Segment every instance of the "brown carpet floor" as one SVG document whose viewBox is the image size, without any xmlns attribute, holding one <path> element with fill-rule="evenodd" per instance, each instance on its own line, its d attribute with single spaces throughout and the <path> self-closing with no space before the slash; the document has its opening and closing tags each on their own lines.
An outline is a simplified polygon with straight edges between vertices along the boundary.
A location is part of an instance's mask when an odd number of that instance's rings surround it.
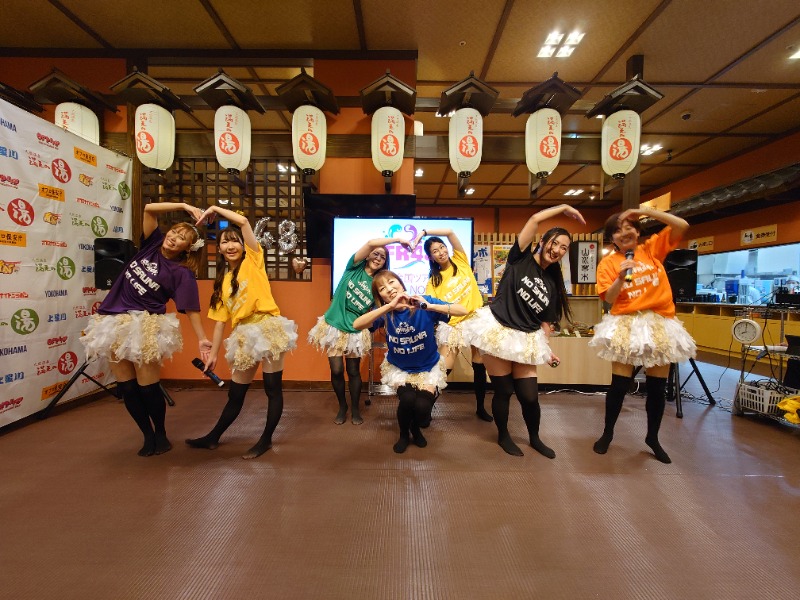
<svg viewBox="0 0 800 600">
<path fill-rule="evenodd" d="M 733 417 L 728 410 L 737 373 L 703 364 L 706 380 L 720 402 L 716 408 L 684 398 L 684 419 L 675 418 L 675 406 L 668 404 L 660 438 L 674 463 L 658 463 L 643 442 L 646 425 L 643 396 L 628 395 L 609 454 L 595 455 L 591 445 L 602 430 L 603 396 L 563 392 L 542 395 L 542 439 L 556 450 L 557 458 L 549 461 L 524 444 L 524 427 L 517 402 L 512 400 L 511 433 L 526 452 L 523 458 L 508 457 L 496 444 L 495 426 L 475 419 L 471 394 L 446 390 L 436 406 L 426 449 L 411 446 L 403 456 L 391 451 L 397 437 L 394 396 L 375 396 L 362 425 L 334 425 L 335 401 L 331 391 L 286 391 L 284 415 L 270 451 L 254 461 L 240 459 L 263 429 L 266 401 L 260 386 L 250 390 L 243 412 L 215 451 L 189 449 L 182 439 L 206 433 L 224 405 L 224 393 L 207 389 L 169 389 L 177 405 L 168 410 L 168 431 L 175 448 L 164 456 L 136 457 L 141 440 L 121 403 L 109 396 L 0 434 L 0 599 L 186 599 L 296 598 L 443 599 L 705 599 L 800 598 L 800 518 L 800 434 L 797 429 L 757 416 Z M 686 390 L 696 394 L 700 388 L 691 381 Z"/>
</svg>

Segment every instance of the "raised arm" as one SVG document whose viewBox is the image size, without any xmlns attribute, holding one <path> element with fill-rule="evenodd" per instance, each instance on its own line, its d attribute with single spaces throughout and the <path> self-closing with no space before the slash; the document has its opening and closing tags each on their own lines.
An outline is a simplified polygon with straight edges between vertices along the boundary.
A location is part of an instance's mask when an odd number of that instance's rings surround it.
<svg viewBox="0 0 800 600">
<path fill-rule="evenodd" d="M 142 225 L 144 238 L 148 238 L 158 226 L 158 220 L 156 215 L 160 213 L 184 210 L 196 220 L 203 214 L 200 209 L 183 202 L 158 202 L 145 205 Z"/>
<path fill-rule="evenodd" d="M 412 244 L 415 248 L 424 237 L 429 236 L 446 236 L 454 250 L 462 253 L 466 253 L 459 239 L 452 229 L 442 228 L 440 229 L 421 229 Z"/>
<path fill-rule="evenodd" d="M 670 239 L 671 244 L 675 245 L 681 241 L 689 227 L 689 223 L 683 219 L 675 215 L 655 209 L 643 207 L 644 208 L 629 209 L 623 212 L 620 216 L 620 221 L 627 220 L 635 220 L 642 216 L 650 217 L 663 223 L 671 228 Z"/>
<path fill-rule="evenodd" d="M 391 244 L 398 243 L 411 250 L 411 242 L 412 241 L 397 237 L 390 238 L 379 238 L 371 239 L 356 251 L 354 258 L 355 263 L 361 262 L 369 256 L 371 252 L 377 248 L 387 246 Z"/>
<path fill-rule="evenodd" d="M 535 235 L 538 231 L 539 223 L 556 216 L 563 214 L 576 220 L 585 225 L 585 221 L 581 213 L 574 208 L 566 204 L 564 204 L 554 207 L 545 209 L 536 213 L 531 216 L 521 230 L 517 240 L 520 249 L 523 250 L 531 244 Z"/>
<path fill-rule="evenodd" d="M 239 213 L 213 205 L 205 210 L 197 220 L 197 226 L 205 222 L 212 223 L 215 214 L 229 221 L 241 229 L 243 238 L 246 246 L 252 249 L 258 249 L 259 243 L 247 218 Z"/>
</svg>

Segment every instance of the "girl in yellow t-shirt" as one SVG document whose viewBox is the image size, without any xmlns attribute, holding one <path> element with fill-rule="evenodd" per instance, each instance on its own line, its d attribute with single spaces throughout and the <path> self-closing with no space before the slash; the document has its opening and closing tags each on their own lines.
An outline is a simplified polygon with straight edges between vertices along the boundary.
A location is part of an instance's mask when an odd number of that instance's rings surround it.
<svg viewBox="0 0 800 600">
<path fill-rule="evenodd" d="M 425 237 L 424 249 L 429 261 L 430 271 L 425 293 L 446 302 L 460 304 L 467 308 L 468 314 L 462 317 L 452 317 L 449 323 L 443 322 L 439 323 L 436 330 L 436 336 L 440 354 L 444 357 L 448 374 L 452 371 L 456 358 L 462 347 L 470 346 L 464 341 L 461 325 L 466 318 L 483 305 L 483 300 L 465 250 L 456 234 L 450 229 L 421 229 L 414 241 L 414 248 Z M 471 359 L 473 371 L 473 384 L 476 400 L 476 416 L 485 421 L 490 422 L 494 419 L 485 409 L 484 401 L 487 384 L 487 376 L 481 355 L 475 346 L 471 346 Z M 437 236 L 445 236 L 453 249 L 452 257 L 442 238 Z M 429 424 L 428 418 L 421 426 Z"/>
<path fill-rule="evenodd" d="M 257 443 L 242 456 L 246 459 L 257 458 L 272 446 L 272 435 L 277 426 L 283 412 L 282 378 L 284 353 L 296 347 L 297 327 L 294 322 L 282 317 L 272 295 L 265 269 L 263 250 L 247 219 L 239 214 L 213 205 L 202 214 L 201 220 L 219 215 L 233 224 L 219 233 L 219 251 L 227 263 L 227 269 L 219 269 L 214 285 L 208 317 L 216 321 L 210 358 L 205 362 L 204 370 L 213 369 L 221 345 L 226 321 L 231 320 L 233 331 L 225 341 L 226 359 L 231 368 L 232 376 L 227 402 L 217 423 L 208 434 L 200 438 L 185 440 L 191 447 L 213 449 L 217 447 L 221 436 L 240 413 L 246 393 L 261 362 L 263 374 L 263 386 L 268 398 L 267 421 L 262 435 Z"/>
<path fill-rule="evenodd" d="M 612 382 L 606 396 L 604 433 L 593 446 L 595 453 L 605 454 L 613 438 L 614 427 L 636 366 L 646 368 L 646 409 L 648 426 L 645 441 L 659 461 L 670 464 L 671 459 L 660 445 L 658 435 L 665 405 L 665 388 L 670 365 L 688 360 L 696 355 L 695 342 L 676 317 L 671 288 L 662 262 L 668 253 L 677 247 L 689 226 L 682 218 L 655 209 L 643 208 L 630 210 L 612 215 L 605 224 L 605 238 L 614 245 L 615 251 L 605 257 L 597 267 L 597 287 L 599 296 L 612 306 L 610 311 L 596 327 L 590 345 L 596 348 L 600 357 L 612 362 Z M 648 216 L 668 226 L 640 245 L 641 228 L 639 216 Z"/>
</svg>

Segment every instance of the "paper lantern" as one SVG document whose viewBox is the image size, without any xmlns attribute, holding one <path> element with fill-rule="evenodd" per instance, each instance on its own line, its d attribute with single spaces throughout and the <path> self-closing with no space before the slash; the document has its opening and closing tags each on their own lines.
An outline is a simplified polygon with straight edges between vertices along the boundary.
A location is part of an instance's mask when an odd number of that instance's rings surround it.
<svg viewBox="0 0 800 600">
<path fill-rule="evenodd" d="M 307 175 L 312 175 L 323 166 L 326 156 L 326 149 L 327 127 L 325 115 L 319 108 L 309 105 L 301 105 L 294 112 L 292 122 L 292 141 L 294 162 Z"/>
<path fill-rule="evenodd" d="M 222 167 L 231 171 L 242 171 L 246 169 L 249 163 L 251 151 L 251 125 L 249 117 L 245 111 L 235 106 L 229 105 L 218 108 L 215 114 L 214 127 L 216 144 L 215 149 L 217 160 Z"/>
<path fill-rule="evenodd" d="M 558 164 L 560 158 L 561 144 L 561 117 L 557 110 L 545 108 L 537 111 L 530 115 L 526 123 L 525 142 L 525 151 L 527 168 L 540 179 L 545 179 L 554 171 Z"/>
<path fill-rule="evenodd" d="M 636 112 L 629 110 L 623 110 L 614 113 L 607 117 L 602 126 L 601 164 L 604 171 L 615 179 L 623 179 L 636 165 L 639 157 L 641 122 L 640 116 Z"/>
<path fill-rule="evenodd" d="M 404 153 L 405 129 L 404 119 L 400 111 L 394 107 L 384 106 L 375 111 L 372 117 L 371 130 L 371 142 L 372 160 L 375 168 L 385 176 L 390 176 L 395 172 L 399 170 L 402 165 Z"/>
<path fill-rule="evenodd" d="M 462 172 L 466 178 L 479 167 L 482 154 L 482 116 L 477 110 L 470 108 L 463 108 L 456 111 L 450 120 L 449 129 L 449 157 L 451 168 L 461 176 Z"/>
<path fill-rule="evenodd" d="M 100 131 L 99 120 L 96 114 L 90 109 L 83 105 L 71 102 L 67 102 L 57 105 L 55 111 L 55 124 L 70 132 L 75 134 L 99 146 L 100 138 Z"/>
<path fill-rule="evenodd" d="M 163 171 L 170 167 L 174 161 L 175 141 L 175 123 L 173 115 L 163 107 L 153 104 L 143 104 L 138 107 L 135 114 L 135 139 L 137 156 L 143 165 L 152 169 Z"/>
</svg>

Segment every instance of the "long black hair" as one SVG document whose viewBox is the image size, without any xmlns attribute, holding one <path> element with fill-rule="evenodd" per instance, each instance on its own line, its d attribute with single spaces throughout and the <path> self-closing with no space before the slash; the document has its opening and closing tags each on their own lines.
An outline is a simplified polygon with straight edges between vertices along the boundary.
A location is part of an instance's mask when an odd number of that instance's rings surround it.
<svg viewBox="0 0 800 600">
<path fill-rule="evenodd" d="M 221 268 L 218 264 L 210 304 L 212 308 L 218 308 L 222 303 L 222 285 L 228 268 Z M 240 228 L 234 225 L 231 225 L 221 230 L 218 240 L 220 242 L 232 239 L 241 243 L 243 250 L 243 259 L 246 251 L 246 246 L 244 242 L 243 235 Z M 235 296 L 238 292 L 239 287 L 238 276 L 239 269 L 243 261 L 242 260 L 232 272 L 231 285 L 231 297 Z"/>
<path fill-rule="evenodd" d="M 424 244 L 424 250 L 429 262 L 429 277 L 434 288 L 438 287 L 442 282 L 442 277 L 441 272 L 442 268 L 440 264 L 435 261 L 431 256 L 430 249 L 431 245 L 436 242 L 443 244 L 446 244 L 440 237 L 432 236 L 427 238 Z M 449 259 L 453 269 L 453 276 L 457 275 L 457 266 L 450 256 Z"/>
<path fill-rule="evenodd" d="M 550 264 L 545 270 L 557 283 L 559 290 L 557 308 L 557 313 L 560 321 L 565 316 L 571 323 L 572 315 L 560 262 Z M 555 238 L 562 235 L 567 236 L 571 241 L 571 235 L 566 229 L 559 227 L 553 227 L 544 233 L 539 241 L 533 251 L 534 256 L 539 253 Z"/>
</svg>

